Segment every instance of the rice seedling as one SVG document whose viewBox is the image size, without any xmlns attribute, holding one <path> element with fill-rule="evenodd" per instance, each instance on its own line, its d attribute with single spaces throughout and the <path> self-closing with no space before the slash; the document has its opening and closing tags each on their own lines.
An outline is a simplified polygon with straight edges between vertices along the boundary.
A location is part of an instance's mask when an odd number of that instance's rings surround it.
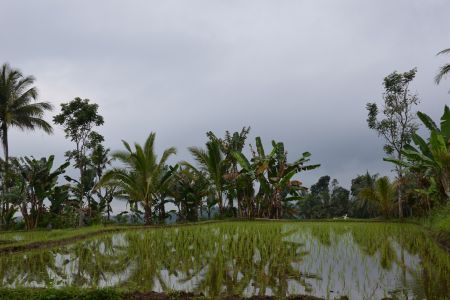
<svg viewBox="0 0 450 300">
<path fill-rule="evenodd" d="M 409 224 L 363 223 L 332 222 L 328 223 L 310 222 L 227 222 L 185 227 L 170 227 L 105 234 L 63 247 L 4 256 L 0 258 L 0 286 L 7 287 L 115 287 L 128 290 L 167 292 L 182 291 L 197 293 L 211 298 L 228 295 L 272 295 L 282 298 L 288 295 L 307 294 L 332 299 L 345 295 L 353 299 L 367 299 L 388 297 L 441 299 L 450 293 L 450 256 L 442 249 L 417 226 Z"/>
</svg>

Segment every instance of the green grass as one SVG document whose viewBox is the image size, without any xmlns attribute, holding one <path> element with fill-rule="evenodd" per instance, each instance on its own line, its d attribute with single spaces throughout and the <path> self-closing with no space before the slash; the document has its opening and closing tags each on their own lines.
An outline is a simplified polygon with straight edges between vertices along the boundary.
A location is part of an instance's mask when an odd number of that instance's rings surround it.
<svg viewBox="0 0 450 300">
<path fill-rule="evenodd" d="M 148 229 L 158 227 L 175 227 L 189 225 L 197 225 L 215 223 L 219 221 L 211 220 L 198 222 L 178 224 L 145 226 L 141 225 L 97 225 L 79 228 L 59 229 L 55 229 L 51 230 L 41 229 L 29 231 L 22 230 L 10 231 L 0 231 L 0 249 L 19 246 L 24 246 L 35 243 L 45 243 L 68 239 L 86 235 L 91 236 L 97 233 L 121 231 L 123 230 Z"/>
<path fill-rule="evenodd" d="M 439 209 L 436 209 L 429 218 L 424 219 L 421 223 L 430 229 L 434 231 L 445 232 L 449 234 L 450 234 L 450 201 L 447 205 Z"/>
</svg>

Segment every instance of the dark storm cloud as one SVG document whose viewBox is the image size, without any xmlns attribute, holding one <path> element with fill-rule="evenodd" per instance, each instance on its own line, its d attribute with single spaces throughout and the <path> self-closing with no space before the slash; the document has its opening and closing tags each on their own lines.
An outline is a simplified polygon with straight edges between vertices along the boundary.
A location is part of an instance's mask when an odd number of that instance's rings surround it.
<svg viewBox="0 0 450 300">
<path fill-rule="evenodd" d="M 260 134 L 268 147 L 271 139 L 284 141 L 292 159 L 306 150 L 313 152 L 313 161 L 323 164 L 320 169 L 305 175 L 304 180 L 308 185 L 315 182 L 319 176 L 329 174 L 347 186 L 355 175 L 366 171 L 388 173 L 390 166 L 382 162 L 382 141 L 366 128 L 365 102 L 381 100 L 382 78 L 394 70 L 405 71 L 418 66 L 418 74 L 412 88 L 417 91 L 421 100 L 420 109 L 436 117 L 450 98 L 448 92 L 450 80 L 437 87 L 432 83 L 436 70 L 447 60 L 434 56 L 439 50 L 450 47 L 449 0 L 349 1 L 74 1 L 0 1 L 1 29 L 0 61 L 7 61 L 27 74 L 35 75 L 42 100 L 49 100 L 58 105 L 77 96 L 96 100 L 107 123 L 101 130 L 112 150 L 121 147 L 120 139 L 142 142 L 150 131 L 156 131 L 158 149 L 174 145 L 179 149 L 178 160 L 190 159 L 186 147 L 205 143 L 207 129 L 221 134 L 226 130 L 237 130 L 246 125 L 252 126 L 251 139 Z M 13 133 L 11 139 L 12 154 L 37 156 L 56 153 L 62 161 L 64 151 L 71 148 L 59 128 L 53 137 L 40 133 Z"/>
</svg>

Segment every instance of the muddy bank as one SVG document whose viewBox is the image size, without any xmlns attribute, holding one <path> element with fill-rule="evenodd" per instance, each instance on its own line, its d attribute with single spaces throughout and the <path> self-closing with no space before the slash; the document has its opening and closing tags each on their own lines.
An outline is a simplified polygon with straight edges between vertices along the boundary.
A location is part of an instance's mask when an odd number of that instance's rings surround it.
<svg viewBox="0 0 450 300">
<path fill-rule="evenodd" d="M 201 295 L 196 295 L 192 293 L 187 293 L 183 292 L 167 294 L 154 292 L 135 292 L 125 295 L 124 299 L 129 300 L 192 300 L 209 299 L 213 298 L 207 298 Z M 245 299 L 250 300 L 274 300 L 278 298 L 271 296 L 254 296 L 247 298 L 239 296 L 228 296 L 226 297 L 220 297 L 215 299 L 222 300 L 243 300 Z M 296 296 L 291 296 L 284 299 L 291 300 L 323 300 L 323 298 L 305 295 L 300 295 Z M 341 300 L 346 300 L 346 297 L 342 297 Z"/>
</svg>

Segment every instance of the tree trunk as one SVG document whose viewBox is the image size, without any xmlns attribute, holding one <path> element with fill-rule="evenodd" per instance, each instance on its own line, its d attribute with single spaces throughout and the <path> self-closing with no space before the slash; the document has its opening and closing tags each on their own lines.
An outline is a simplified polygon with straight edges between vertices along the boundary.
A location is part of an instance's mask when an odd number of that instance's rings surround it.
<svg viewBox="0 0 450 300">
<path fill-rule="evenodd" d="M 4 161 L 3 192 L 3 196 L 7 193 L 8 189 L 7 185 L 8 169 L 9 154 L 8 143 L 8 138 L 7 127 L 4 123 L 1 129 L 2 138 L 2 142 L 4 154 Z M 6 220 L 3 220 L 6 214 L 8 213 L 9 209 L 9 203 L 7 202 L 5 197 L 2 197 L 3 199 L 1 215 L 1 218 L 0 223 L 6 222 Z"/>
<path fill-rule="evenodd" d="M 218 195 L 217 196 L 220 215 L 223 215 L 223 204 L 222 195 L 221 191 L 218 191 Z"/>
<path fill-rule="evenodd" d="M 447 200 L 450 200 L 450 173 L 448 170 L 444 170 L 441 176 L 441 182 L 444 189 L 444 193 L 446 194 L 447 198 Z"/>
<path fill-rule="evenodd" d="M 399 166 L 398 169 L 398 187 L 397 191 L 398 209 L 398 217 L 401 219 L 403 219 L 403 212 L 402 201 L 403 195 L 402 191 L 403 185 L 403 172 L 402 167 Z M 402 157 L 400 154 L 398 157 L 398 160 L 402 161 Z"/>
<path fill-rule="evenodd" d="M 2 132 L 2 142 L 4 154 L 5 164 L 5 170 L 6 170 L 8 166 L 9 156 L 8 137 L 8 130 L 6 125 L 3 125 L 1 130 Z"/>
<path fill-rule="evenodd" d="M 147 204 L 145 204 L 144 207 L 144 217 L 145 225 L 151 225 L 152 223 L 152 215 L 151 206 Z"/>
<path fill-rule="evenodd" d="M 84 213 L 81 206 L 79 208 L 79 220 L 78 227 L 83 227 L 84 223 Z"/>
<path fill-rule="evenodd" d="M 164 201 L 165 200 L 161 199 L 160 209 L 158 210 L 160 210 L 159 217 L 159 223 L 161 224 L 165 223 L 165 217 L 166 217 Z"/>
</svg>

